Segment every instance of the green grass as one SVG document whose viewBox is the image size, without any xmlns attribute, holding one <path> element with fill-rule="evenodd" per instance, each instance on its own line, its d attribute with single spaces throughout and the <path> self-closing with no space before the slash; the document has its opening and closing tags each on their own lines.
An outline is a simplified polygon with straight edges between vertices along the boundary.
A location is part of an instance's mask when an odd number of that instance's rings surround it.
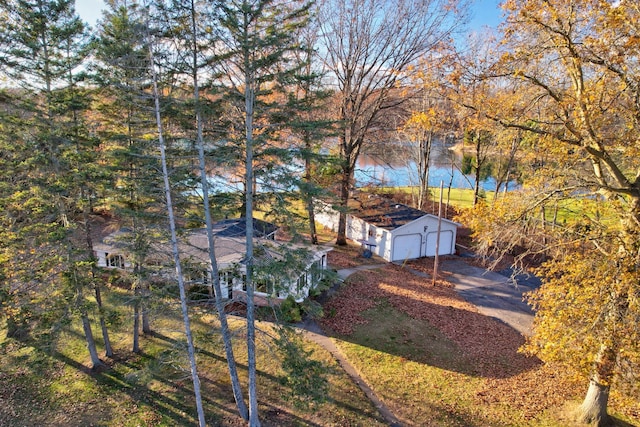
<svg viewBox="0 0 640 427">
<path fill-rule="evenodd" d="M 351 335 L 333 337 L 336 344 L 361 374 L 365 380 L 392 410 L 405 426 L 467 427 L 519 427 L 523 426 L 544 427 L 567 427 L 575 425 L 564 415 L 564 407 L 556 407 L 532 413 L 525 408 L 511 407 L 508 403 L 497 401 L 487 403 L 481 399 L 486 391 L 509 379 L 496 379 L 479 376 L 472 360 L 459 348 L 426 320 L 416 320 L 397 310 L 384 301 L 378 301 L 378 305 L 362 313 L 369 323 L 359 325 Z M 632 420 L 623 421 L 624 417 L 618 415 L 616 426 L 633 426 Z M 526 390 L 512 389 L 510 393 L 526 393 Z"/>
<path fill-rule="evenodd" d="M 443 203 L 448 203 L 457 208 L 469 208 L 473 207 L 474 193 L 472 189 L 467 189 L 453 188 L 449 191 L 446 187 L 443 190 Z M 402 187 L 383 187 L 379 189 L 382 192 L 400 192 L 410 194 L 417 191 L 417 189 L 413 187 L 406 186 Z M 440 189 L 432 187 L 430 189 L 430 199 L 436 202 L 438 202 L 440 198 Z M 494 192 L 490 191 L 483 191 L 480 196 L 488 201 L 493 200 Z"/>
<path fill-rule="evenodd" d="M 30 345 L 5 338 L 5 333 L 0 328 L 0 400 L 0 425 L 9 427 L 29 425 L 48 426 L 73 425 L 122 426 L 172 426 L 197 425 L 195 405 L 184 345 L 183 326 L 173 303 L 154 313 L 152 324 L 155 334 L 141 339 L 142 354 L 131 354 L 130 307 L 114 306 L 121 318 L 121 326 L 111 328 L 111 337 L 116 353 L 114 360 L 108 360 L 109 368 L 93 373 L 88 370 L 88 356 L 78 320 L 74 319 L 71 327 L 63 332 L 52 351 L 42 351 Z M 261 417 L 271 425 L 287 426 L 310 425 L 339 425 L 372 426 L 383 425 L 375 408 L 362 392 L 340 368 L 328 352 L 312 343 L 306 343 L 306 349 L 313 351 L 313 357 L 325 364 L 331 384 L 327 403 L 313 405 L 308 409 L 299 409 L 282 398 L 286 393 L 278 378 L 281 374 L 279 355 L 269 337 L 274 335 L 264 323 L 258 336 L 258 391 Z M 226 364 L 215 317 L 206 313 L 194 313 L 192 322 L 198 353 L 198 366 L 202 387 L 202 393 L 208 426 L 243 425 L 236 413 Z M 241 381 L 246 391 L 247 378 L 244 321 L 231 321 L 235 332 L 236 357 L 240 367 Z M 115 290 L 105 294 L 107 302 L 121 300 L 120 291 Z M 94 323 L 94 333 L 98 339 L 99 331 Z"/>
</svg>

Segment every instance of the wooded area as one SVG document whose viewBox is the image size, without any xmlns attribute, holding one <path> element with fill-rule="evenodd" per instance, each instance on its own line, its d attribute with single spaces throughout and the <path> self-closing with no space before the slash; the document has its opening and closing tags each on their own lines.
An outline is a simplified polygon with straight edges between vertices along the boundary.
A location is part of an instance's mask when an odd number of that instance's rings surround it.
<svg viewBox="0 0 640 427">
<path fill-rule="evenodd" d="M 309 259 L 308 252 L 298 250 L 269 261 L 254 237 L 255 215 L 280 226 L 292 242 L 320 243 L 313 213 L 319 200 L 340 210 L 336 247 L 346 245 L 347 203 L 356 186 L 356 162 L 363 152 L 396 152 L 417 166 L 414 207 L 425 208 L 434 193 L 429 185 L 429 166 L 435 140 L 464 152 L 462 171 L 473 178 L 474 208 L 463 211 L 457 220 L 472 230 L 476 253 L 493 266 L 511 259 L 515 268 L 542 276 L 543 286 L 527 298 L 536 311 L 534 334 L 522 348 L 532 355 L 567 370 L 590 386 L 576 416 L 580 422 L 607 425 L 609 395 L 614 392 L 631 401 L 640 401 L 640 37 L 640 4 L 636 1 L 504 1 L 505 22 L 499 32 L 474 33 L 460 43 L 469 10 L 465 1 L 300 0 L 134 1 L 109 0 L 96 29 L 88 27 L 75 13 L 73 0 L 5 0 L 0 3 L 0 303 L 5 348 L 25 346 L 56 353 L 62 334 L 79 321 L 93 371 L 106 370 L 104 358 L 118 358 L 109 333 L 124 321 L 116 314 L 128 309 L 133 354 L 145 354 L 140 337 L 154 334 L 154 316 L 179 304 L 184 336 L 185 367 L 192 384 L 198 423 L 205 426 L 197 357 L 199 350 L 192 328 L 195 284 L 204 286 L 219 328 L 237 414 L 250 426 L 260 426 L 257 339 L 254 293 L 261 279 L 281 274 L 274 287 L 283 287 Z M 223 299 L 212 224 L 231 217 L 245 221 L 242 306 L 247 377 L 244 391 L 228 316 L 235 306 Z M 302 407 L 327 400 L 327 374 L 287 328 L 287 308 L 273 309 L 278 324 L 269 336 L 284 353 L 285 381 Z M 189 281 L 193 268 L 179 246 L 190 229 L 205 228 L 210 258 L 201 282 Z M 94 248 L 108 232 L 127 231 L 117 244 L 131 253 L 127 270 L 98 267 Z M 171 249 L 171 276 L 159 274 L 157 242 Z M 497 184 L 490 198 L 479 183 L 489 173 Z M 126 289 L 126 299 L 117 310 L 109 306 L 119 289 Z M 295 307 L 312 315 L 320 310 L 314 303 Z"/>
</svg>

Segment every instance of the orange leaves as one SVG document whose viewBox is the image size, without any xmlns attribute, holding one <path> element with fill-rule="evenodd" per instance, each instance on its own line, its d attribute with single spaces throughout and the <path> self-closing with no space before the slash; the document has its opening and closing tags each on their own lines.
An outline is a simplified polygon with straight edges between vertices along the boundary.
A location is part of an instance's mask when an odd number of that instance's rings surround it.
<svg viewBox="0 0 640 427">
<path fill-rule="evenodd" d="M 388 303 L 395 309 L 415 319 L 426 320 L 437 328 L 450 340 L 456 344 L 482 374 L 493 377 L 503 377 L 515 372 L 535 366 L 539 361 L 517 353 L 517 349 L 525 342 L 520 334 L 506 325 L 491 318 L 479 314 L 474 306 L 465 301 L 450 287 L 432 286 L 430 279 L 417 276 L 399 266 L 390 264 L 379 270 L 360 272 L 350 277 L 347 282 L 324 307 L 325 318 L 320 321 L 322 325 L 341 335 L 349 335 L 360 325 L 367 322 L 363 312 L 382 302 Z"/>
<path fill-rule="evenodd" d="M 437 124 L 439 119 L 439 115 L 435 109 L 436 108 L 431 107 L 424 111 L 417 111 L 413 112 L 411 116 L 404 126 L 406 132 L 412 129 L 429 130 L 434 128 Z"/>
<path fill-rule="evenodd" d="M 621 260 L 616 262 L 603 258 L 596 252 L 576 253 L 569 257 L 545 264 L 541 270 L 547 283 L 528 297 L 538 311 L 534 327 L 535 335 L 527 344 L 527 350 L 538 355 L 544 360 L 560 362 L 577 370 L 586 379 L 589 375 L 602 345 L 615 350 L 621 363 L 637 364 L 640 360 L 639 331 L 640 311 L 629 302 L 637 291 L 640 273 Z M 626 381 L 625 377 L 618 375 L 619 385 Z M 612 381 L 610 377 L 602 381 Z"/>
</svg>

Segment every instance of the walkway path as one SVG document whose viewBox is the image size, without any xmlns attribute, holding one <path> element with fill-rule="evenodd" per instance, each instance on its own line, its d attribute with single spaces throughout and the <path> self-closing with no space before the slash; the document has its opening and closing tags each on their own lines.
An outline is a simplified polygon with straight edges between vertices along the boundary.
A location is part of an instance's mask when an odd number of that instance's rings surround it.
<svg viewBox="0 0 640 427">
<path fill-rule="evenodd" d="M 380 399 L 362 377 L 355 367 L 349 361 L 342 351 L 338 348 L 330 337 L 327 337 L 317 323 L 312 319 L 306 319 L 304 323 L 300 326 L 305 332 L 306 337 L 321 346 L 331 354 L 338 362 L 343 369 L 351 378 L 354 383 L 360 387 L 367 397 L 375 406 L 386 423 L 392 427 L 401 427 L 402 425 L 398 419 L 384 403 Z M 363 265 L 351 268 L 343 269 L 337 271 L 338 276 L 344 281 L 349 276 L 357 271 L 370 270 L 384 267 L 386 264 L 374 264 L 370 265 Z"/>
<path fill-rule="evenodd" d="M 362 265 L 350 268 L 342 269 L 337 271 L 338 276 L 344 281 L 347 277 L 356 272 L 361 271 L 376 269 L 384 267 L 386 264 L 379 263 L 381 264 L 376 264 Z"/>
<path fill-rule="evenodd" d="M 319 345 L 329 352 L 338 362 L 342 368 L 351 378 L 354 383 L 364 392 L 367 397 L 374 405 L 384 420 L 389 426 L 396 427 L 401 427 L 402 425 L 395 415 L 391 411 L 378 397 L 370 386 L 366 382 L 354 366 L 349 361 L 339 348 L 335 344 L 330 337 L 326 336 L 314 320 L 306 320 L 302 326 L 305 331 L 305 336 Z"/>
</svg>

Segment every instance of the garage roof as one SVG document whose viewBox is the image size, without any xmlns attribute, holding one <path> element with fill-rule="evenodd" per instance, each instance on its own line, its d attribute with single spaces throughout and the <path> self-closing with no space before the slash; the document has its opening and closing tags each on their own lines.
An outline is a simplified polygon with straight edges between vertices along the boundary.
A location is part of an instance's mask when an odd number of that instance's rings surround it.
<svg viewBox="0 0 640 427">
<path fill-rule="evenodd" d="M 352 215 L 378 227 L 390 230 L 398 228 L 404 225 L 429 214 L 423 211 L 393 201 L 373 194 L 358 193 L 350 200 L 349 207 Z"/>
<path fill-rule="evenodd" d="M 425 212 L 393 201 L 373 194 L 361 194 L 354 195 L 349 202 L 349 208 L 352 215 L 378 227 L 390 230 L 400 227 L 428 214 Z"/>
</svg>

